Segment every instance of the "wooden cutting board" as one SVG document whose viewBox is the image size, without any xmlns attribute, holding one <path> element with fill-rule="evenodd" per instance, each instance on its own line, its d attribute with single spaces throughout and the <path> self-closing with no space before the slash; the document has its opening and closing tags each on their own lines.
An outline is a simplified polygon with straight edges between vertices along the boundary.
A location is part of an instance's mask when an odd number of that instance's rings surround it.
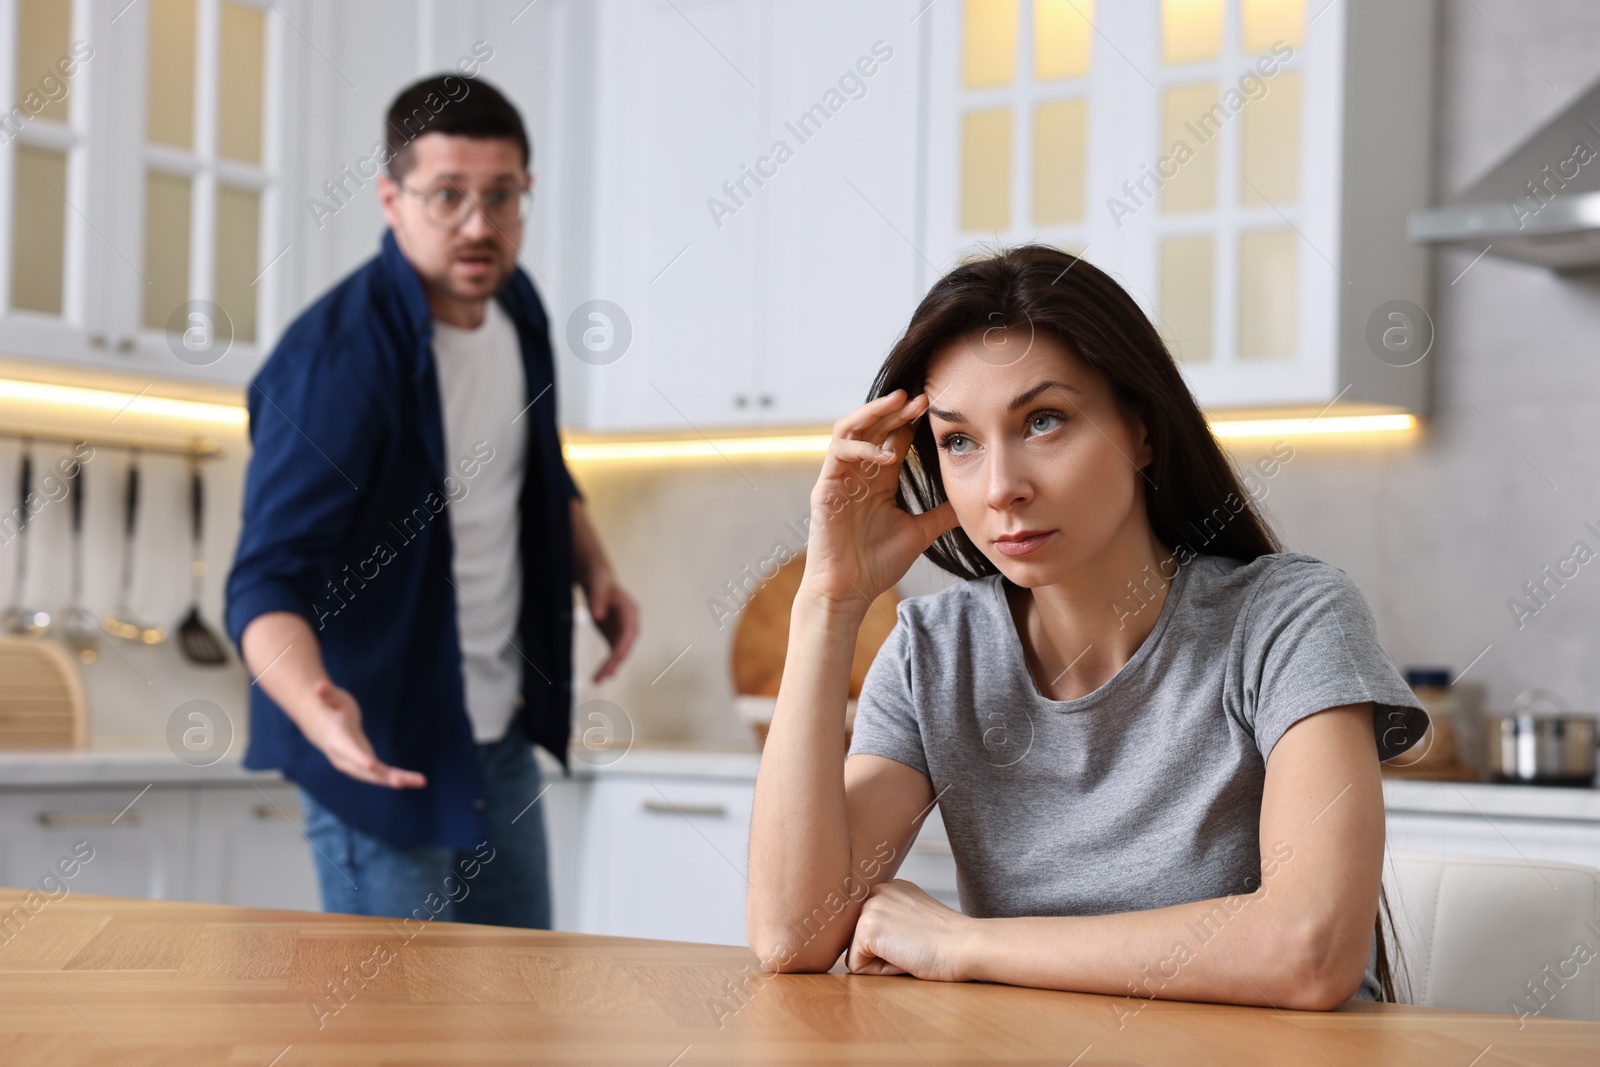
<svg viewBox="0 0 1600 1067">
<path fill-rule="evenodd" d="M 733 644 L 732 665 L 736 694 L 774 696 L 778 693 L 788 641 L 791 608 L 804 571 L 803 552 L 785 565 L 755 593 L 740 613 Z M 849 699 L 858 697 L 867 670 L 894 625 L 899 597 L 892 588 L 874 600 L 859 632 L 850 676 Z"/>
<path fill-rule="evenodd" d="M 86 743 L 87 721 L 86 697 L 77 665 L 65 650 L 50 640 L 0 635 L 0 750 L 81 750 Z"/>
</svg>

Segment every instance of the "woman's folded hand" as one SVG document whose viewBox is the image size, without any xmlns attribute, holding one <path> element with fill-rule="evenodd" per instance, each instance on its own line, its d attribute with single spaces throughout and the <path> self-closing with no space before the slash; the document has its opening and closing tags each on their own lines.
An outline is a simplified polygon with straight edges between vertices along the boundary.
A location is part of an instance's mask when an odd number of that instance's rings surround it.
<svg viewBox="0 0 1600 1067">
<path fill-rule="evenodd" d="M 927 980 L 950 981 L 969 980 L 963 970 L 963 948 L 978 922 L 943 904 L 909 881 L 897 879 L 875 885 L 864 903 L 847 956 L 847 968 L 852 973 L 887 975 L 907 974 Z"/>
</svg>

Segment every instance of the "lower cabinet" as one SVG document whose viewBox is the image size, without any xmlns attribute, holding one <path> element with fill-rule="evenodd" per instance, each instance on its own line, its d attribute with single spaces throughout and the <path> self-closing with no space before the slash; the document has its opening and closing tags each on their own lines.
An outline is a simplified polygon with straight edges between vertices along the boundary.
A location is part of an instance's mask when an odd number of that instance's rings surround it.
<svg viewBox="0 0 1600 1067">
<path fill-rule="evenodd" d="M 190 791 L 186 789 L 130 788 L 47 790 L 0 794 L 0 884 L 25 889 L 36 889 L 54 898 L 74 892 L 159 899 L 187 899 L 190 871 L 189 843 Z"/>
<path fill-rule="evenodd" d="M 300 833 L 298 791 L 282 781 L 80 789 L 39 789 L 0 792 L 0 884 L 61 896 L 60 885 L 70 892 L 307 910 L 320 907 L 309 847 Z"/>
<path fill-rule="evenodd" d="M 1392 851 L 1442 852 L 1482 856 L 1546 860 L 1583 865 L 1600 869 L 1600 823 L 1572 820 L 1390 811 L 1387 817 L 1387 847 Z"/>
<path fill-rule="evenodd" d="M 0 789 L 0 884 L 57 896 L 69 892 L 314 910 L 320 906 L 310 846 L 302 834 L 299 791 L 287 782 L 267 780 L 110 787 Z M 551 776 L 542 804 L 548 834 L 555 929 L 566 931 L 744 946 L 748 840 L 754 780 L 604 772 L 576 777 Z M 1387 816 L 1388 849 L 1568 861 L 1600 869 L 1600 822 L 1390 809 Z M 933 808 L 896 874 L 957 909 L 956 866 L 938 809 Z"/>
<path fill-rule="evenodd" d="M 738 945 L 746 945 L 747 852 L 754 781 L 666 776 L 601 774 L 590 778 L 554 779 L 545 800 L 550 843 L 556 929 L 575 932 Z M 914 882 L 951 907 L 958 907 L 953 858 L 936 807 L 905 857 L 897 876 Z"/>
<path fill-rule="evenodd" d="M 194 880 L 189 900 L 295 910 L 320 910 L 320 903 L 310 845 L 300 830 L 302 819 L 298 788 L 288 784 L 230 785 L 195 788 Z"/>
<path fill-rule="evenodd" d="M 579 864 L 575 924 L 578 931 L 636 937 L 745 945 L 746 857 L 753 783 L 680 778 L 647 779 L 620 776 L 595 780 L 581 824 L 585 848 Z"/>
</svg>

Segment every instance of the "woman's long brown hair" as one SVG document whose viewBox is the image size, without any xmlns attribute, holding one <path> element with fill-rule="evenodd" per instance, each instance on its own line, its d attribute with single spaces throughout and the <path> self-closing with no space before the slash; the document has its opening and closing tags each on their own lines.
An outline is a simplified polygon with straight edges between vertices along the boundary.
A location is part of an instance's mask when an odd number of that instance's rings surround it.
<svg viewBox="0 0 1600 1067">
<path fill-rule="evenodd" d="M 1031 336 L 1041 332 L 1051 335 L 1108 381 L 1120 409 L 1143 421 L 1152 457 L 1143 472 L 1144 505 L 1153 534 L 1184 561 L 1201 552 L 1245 561 L 1283 549 L 1240 482 L 1160 336 L 1124 288 L 1087 261 L 1049 246 L 1029 245 L 1006 249 L 962 264 L 936 282 L 914 312 L 907 329 L 888 354 L 873 383 L 868 401 L 904 388 L 911 397 L 923 391 L 929 361 L 949 345 L 1002 327 Z M 900 506 L 915 513 L 929 510 L 946 501 L 933 431 L 926 415 L 917 421 L 896 494 Z M 941 536 L 924 554 L 937 566 L 961 578 L 974 579 L 999 573 L 959 526 Z M 1383 928 L 1389 902 L 1380 884 L 1376 968 L 1384 1000 L 1395 1001 L 1396 993 Z"/>
</svg>

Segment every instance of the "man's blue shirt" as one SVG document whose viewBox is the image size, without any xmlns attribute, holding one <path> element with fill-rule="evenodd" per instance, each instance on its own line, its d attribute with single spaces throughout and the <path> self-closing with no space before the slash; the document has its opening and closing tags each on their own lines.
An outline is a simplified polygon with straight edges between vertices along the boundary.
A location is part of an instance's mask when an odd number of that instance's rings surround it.
<svg viewBox="0 0 1600 1067">
<path fill-rule="evenodd" d="M 420 278 L 386 232 L 380 253 L 335 286 L 291 325 L 250 385 L 247 402 L 253 451 L 247 472 L 241 534 L 226 592 L 226 626 L 236 646 L 248 622 L 268 611 L 290 611 L 305 617 L 316 634 L 331 681 L 351 692 L 361 707 L 365 732 L 382 762 L 426 775 L 427 788 L 396 790 L 359 782 L 336 770 L 258 684 L 251 687 L 251 725 L 245 767 L 281 770 L 350 826 L 398 845 L 470 846 L 487 839 L 483 779 L 465 703 L 447 504 L 469 488 L 477 457 L 445 456 L 440 394 L 432 356 L 433 322 Z M 546 314 L 529 278 L 518 268 L 496 296 L 518 331 L 530 405 L 517 420 L 527 427 L 525 474 L 519 501 L 522 572 L 520 632 L 510 636 L 525 660 L 521 706 L 511 726 L 565 762 L 570 731 L 573 567 L 570 499 L 581 498 L 563 462 L 557 430 L 553 363 Z"/>
</svg>

